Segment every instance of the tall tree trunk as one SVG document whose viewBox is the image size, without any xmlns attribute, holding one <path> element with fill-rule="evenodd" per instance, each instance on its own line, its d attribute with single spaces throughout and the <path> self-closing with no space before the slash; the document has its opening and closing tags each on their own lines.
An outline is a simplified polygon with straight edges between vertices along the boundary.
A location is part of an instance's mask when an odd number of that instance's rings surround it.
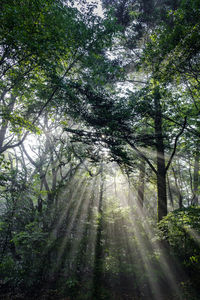
<svg viewBox="0 0 200 300">
<path fill-rule="evenodd" d="M 169 176 L 167 176 L 168 191 L 169 195 L 170 202 L 173 209 L 174 209 L 174 202 L 172 193 L 170 183 Z"/>
<path fill-rule="evenodd" d="M 198 196 L 199 180 L 199 160 L 200 156 L 198 152 L 197 152 L 194 159 L 194 165 L 193 182 L 193 195 L 194 193 L 192 204 L 194 205 L 198 205 Z"/>
<path fill-rule="evenodd" d="M 164 144 L 162 130 L 162 114 L 160 100 L 161 98 L 159 90 L 159 89 L 158 85 L 154 90 L 154 94 L 155 116 L 155 120 L 154 118 L 155 126 L 156 150 L 157 152 L 157 193 L 158 217 L 158 221 L 160 221 L 163 217 L 167 215 L 167 199 L 166 180 L 166 176 L 165 157 Z"/>
<path fill-rule="evenodd" d="M 182 209 L 183 207 L 183 198 L 181 192 L 181 190 L 178 183 L 178 179 L 177 178 L 175 169 L 172 167 L 173 172 L 174 176 L 176 189 L 178 197 L 179 207 L 179 209 Z"/>
<path fill-rule="evenodd" d="M 99 206 L 98 210 L 99 216 L 97 231 L 96 242 L 95 250 L 94 267 L 93 287 L 93 298 L 91 298 L 97 300 L 99 299 L 103 299 L 102 294 L 102 282 L 103 262 L 103 247 L 102 243 L 103 223 L 103 194 L 104 184 L 103 173 L 103 169 L 101 166 L 101 176 L 100 189 L 99 202 Z"/>
<path fill-rule="evenodd" d="M 0 153 L 3 153 L 6 149 L 3 145 L 5 140 L 6 134 L 8 128 L 9 120 L 8 120 L 9 118 L 5 119 L 3 119 L 2 122 L 0 130 Z M 12 112 L 14 108 L 15 100 L 16 102 L 16 97 L 13 97 L 11 94 L 10 103 L 8 103 L 7 108 L 7 114 L 9 117 Z"/>
<path fill-rule="evenodd" d="M 143 208 L 144 203 L 144 199 L 145 183 L 145 160 L 143 159 L 141 159 L 141 162 L 139 168 L 140 171 L 139 176 L 138 194 L 138 204 L 141 209 Z"/>
</svg>

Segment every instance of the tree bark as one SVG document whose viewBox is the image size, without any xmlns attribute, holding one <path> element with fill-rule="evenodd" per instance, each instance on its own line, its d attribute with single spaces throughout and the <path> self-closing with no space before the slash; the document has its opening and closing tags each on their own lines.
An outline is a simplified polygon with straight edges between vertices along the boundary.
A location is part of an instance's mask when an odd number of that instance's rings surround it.
<svg viewBox="0 0 200 300">
<path fill-rule="evenodd" d="M 139 178 L 138 195 L 138 204 L 141 209 L 143 209 L 144 201 L 145 182 L 145 161 L 146 160 L 142 159 L 140 165 L 139 170 L 140 168 Z"/>
<path fill-rule="evenodd" d="M 159 89 L 158 85 L 154 90 L 154 97 L 155 113 L 155 117 L 154 121 L 155 125 L 156 150 L 157 154 L 157 194 L 158 216 L 158 223 L 165 216 L 167 215 L 167 199 L 166 180 L 166 176 L 165 157 L 164 140 L 162 130 L 162 114 L 160 100 L 161 98 L 159 90 Z"/>
<path fill-rule="evenodd" d="M 199 180 L 199 160 L 200 156 L 199 153 L 196 153 L 194 160 L 194 165 L 193 182 L 193 195 L 194 193 L 192 204 L 194 205 L 198 205 L 198 196 Z"/>
<path fill-rule="evenodd" d="M 97 300 L 99 299 L 103 299 L 102 294 L 102 282 L 103 262 L 103 246 L 102 242 L 103 228 L 103 195 L 104 183 L 103 172 L 103 168 L 101 165 L 101 172 L 100 177 L 101 175 L 100 184 L 99 205 L 98 209 L 99 217 L 97 230 L 96 243 L 95 248 L 94 267 L 93 288 L 93 298 L 91 298 Z"/>
<path fill-rule="evenodd" d="M 169 197 L 171 204 L 171 205 L 174 210 L 174 202 L 171 188 L 170 183 L 169 176 L 167 176 L 167 180 L 168 188 Z"/>
<path fill-rule="evenodd" d="M 0 153 L 2 153 L 7 149 L 3 147 L 6 136 L 6 133 L 8 128 L 9 122 L 9 118 L 5 119 L 3 119 L 2 122 L 0 130 Z M 16 97 L 13 97 L 11 94 L 10 103 L 7 104 L 7 117 L 9 117 L 9 115 L 13 112 L 14 106 L 16 99 Z"/>
<path fill-rule="evenodd" d="M 178 181 L 176 174 L 176 172 L 172 166 L 172 168 L 174 176 L 176 189 L 178 197 L 179 209 L 182 209 L 183 207 L 183 198 L 181 192 L 181 190 L 179 186 Z"/>
</svg>

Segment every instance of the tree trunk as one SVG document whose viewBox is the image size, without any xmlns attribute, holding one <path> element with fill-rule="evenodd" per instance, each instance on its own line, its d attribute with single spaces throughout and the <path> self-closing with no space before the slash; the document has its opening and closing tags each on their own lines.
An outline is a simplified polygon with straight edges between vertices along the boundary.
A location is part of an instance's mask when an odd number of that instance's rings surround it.
<svg viewBox="0 0 200 300">
<path fill-rule="evenodd" d="M 139 176 L 138 195 L 138 204 L 141 209 L 143 209 L 144 202 L 144 198 L 145 182 L 145 161 L 146 160 L 142 159 L 139 167 L 140 171 Z"/>
<path fill-rule="evenodd" d="M 6 134 L 8 127 L 9 121 L 8 119 L 3 119 L 2 122 L 0 130 L 0 154 L 4 152 L 6 149 L 3 145 L 5 140 Z M 7 104 L 7 115 L 9 116 L 12 112 L 14 108 L 15 100 L 16 102 L 16 97 L 14 97 L 11 95 L 10 103 Z"/>
<path fill-rule="evenodd" d="M 172 193 L 170 183 L 169 176 L 167 176 L 168 191 L 169 195 L 170 202 L 173 210 L 174 210 L 174 202 Z"/>
<path fill-rule="evenodd" d="M 199 153 L 196 153 L 194 162 L 194 166 L 193 181 L 193 195 L 194 193 L 192 204 L 194 205 L 198 205 L 198 196 L 199 180 Z"/>
<path fill-rule="evenodd" d="M 173 172 L 175 181 L 176 190 L 177 192 L 179 205 L 179 209 L 182 209 L 183 207 L 183 198 L 181 192 L 181 190 L 179 186 L 178 181 L 176 174 L 176 172 L 172 166 L 172 168 Z"/>
<path fill-rule="evenodd" d="M 97 231 L 96 242 L 95 249 L 94 268 L 93 287 L 93 298 L 91 298 L 97 300 L 99 299 L 103 299 L 102 294 L 102 282 L 103 262 L 103 246 L 102 242 L 103 226 L 103 194 L 104 184 L 103 173 L 103 169 L 102 167 L 101 174 L 100 190 L 99 201 L 99 205 L 98 209 L 99 217 Z"/>
<path fill-rule="evenodd" d="M 158 222 L 165 216 L 167 215 L 167 200 L 166 179 L 166 174 L 165 159 L 164 144 L 162 130 L 162 114 L 160 101 L 161 95 L 160 97 L 159 87 L 154 88 L 154 94 L 155 116 L 155 120 L 154 118 L 155 126 L 156 150 L 157 154 L 157 194 L 158 216 Z"/>
</svg>

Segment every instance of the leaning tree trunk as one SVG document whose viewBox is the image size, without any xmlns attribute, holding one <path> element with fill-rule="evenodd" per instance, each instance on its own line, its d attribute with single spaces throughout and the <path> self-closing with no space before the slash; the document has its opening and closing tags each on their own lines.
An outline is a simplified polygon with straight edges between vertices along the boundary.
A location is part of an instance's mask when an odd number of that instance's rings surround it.
<svg viewBox="0 0 200 300">
<path fill-rule="evenodd" d="M 163 217 L 167 215 L 167 196 L 166 177 L 165 156 L 164 140 L 162 130 L 162 114 L 160 101 L 161 95 L 160 97 L 159 87 L 156 87 L 154 91 L 155 118 L 154 120 L 155 124 L 155 135 L 156 141 L 157 163 L 157 194 L 158 216 L 158 221 L 160 221 Z"/>
</svg>

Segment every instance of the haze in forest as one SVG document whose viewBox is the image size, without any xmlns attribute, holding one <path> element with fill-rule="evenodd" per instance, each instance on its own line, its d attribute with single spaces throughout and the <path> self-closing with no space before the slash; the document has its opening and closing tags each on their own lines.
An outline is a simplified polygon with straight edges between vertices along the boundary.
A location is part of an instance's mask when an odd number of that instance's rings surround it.
<svg viewBox="0 0 200 300">
<path fill-rule="evenodd" d="M 47 0 L 27 1 L 2 0 L 0 19 L 0 167 L 0 299 L 127 300 L 199 300 L 200 256 L 200 209 L 199 205 L 200 177 L 199 161 L 200 157 L 200 91 L 200 0 L 103 0 L 99 1 L 73 0 Z"/>
</svg>

